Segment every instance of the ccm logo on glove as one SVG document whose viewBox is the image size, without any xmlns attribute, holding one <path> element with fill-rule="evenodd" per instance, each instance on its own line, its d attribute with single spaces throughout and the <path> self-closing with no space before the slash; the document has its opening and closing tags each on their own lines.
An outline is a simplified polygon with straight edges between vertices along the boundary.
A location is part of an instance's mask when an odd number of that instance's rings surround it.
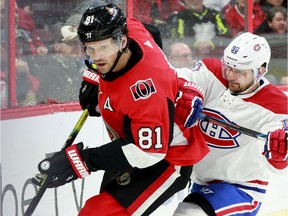
<svg viewBox="0 0 288 216">
<path fill-rule="evenodd" d="M 76 146 L 77 145 L 73 145 L 66 150 L 66 154 L 73 169 L 79 178 L 83 178 L 89 175 L 90 175 L 90 173 L 86 166 L 83 162 L 83 160 L 82 160 L 78 150 Z"/>
</svg>

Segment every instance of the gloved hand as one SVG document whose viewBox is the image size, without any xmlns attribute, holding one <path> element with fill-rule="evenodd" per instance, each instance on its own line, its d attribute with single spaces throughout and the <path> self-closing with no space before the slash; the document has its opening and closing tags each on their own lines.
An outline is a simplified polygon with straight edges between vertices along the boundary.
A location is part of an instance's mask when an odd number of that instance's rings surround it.
<svg viewBox="0 0 288 216">
<path fill-rule="evenodd" d="M 86 69 L 83 74 L 83 79 L 79 92 L 79 101 L 82 108 L 84 110 L 87 106 L 89 103 L 89 109 L 88 107 L 89 115 L 92 116 L 97 116 L 97 117 L 101 116 L 101 115 L 98 108 L 98 96 L 99 80 L 99 76 L 97 73 L 90 70 Z"/>
<path fill-rule="evenodd" d="M 83 142 L 73 145 L 67 148 L 55 153 L 52 157 L 44 159 L 39 163 L 38 168 L 41 174 L 37 174 L 32 178 L 32 182 L 37 185 L 40 186 L 46 175 L 52 176 L 52 181 L 48 184 L 48 188 L 58 187 L 65 184 L 77 179 L 78 178 L 83 178 L 90 174 L 90 172 L 86 166 L 80 154 L 83 150 Z"/>
<path fill-rule="evenodd" d="M 264 153 L 263 153 L 268 160 L 268 161 L 271 160 L 276 162 L 287 161 L 288 156 L 287 139 L 287 132 L 283 130 L 279 129 L 268 133 L 267 141 L 266 141 L 264 149 Z"/>
<path fill-rule="evenodd" d="M 195 83 L 187 81 L 181 78 L 178 79 L 178 84 L 179 88 L 178 95 L 176 99 L 174 115 L 175 121 L 178 124 L 183 124 L 184 122 L 184 127 L 189 128 L 195 126 L 198 122 L 198 118 L 203 109 L 203 101 L 204 99 L 203 90 Z"/>
</svg>

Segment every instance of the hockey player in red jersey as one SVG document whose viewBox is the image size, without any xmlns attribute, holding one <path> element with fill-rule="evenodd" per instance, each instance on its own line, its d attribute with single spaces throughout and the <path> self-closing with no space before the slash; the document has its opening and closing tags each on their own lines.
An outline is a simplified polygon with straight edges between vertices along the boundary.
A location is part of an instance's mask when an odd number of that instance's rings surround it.
<svg viewBox="0 0 288 216">
<path fill-rule="evenodd" d="M 78 30 L 78 34 L 83 46 L 86 64 L 91 70 L 85 72 L 86 79 L 94 79 L 96 87 L 99 78 L 99 90 L 95 91 L 95 88 L 84 80 L 80 92 L 80 102 L 84 108 L 89 104 L 89 114 L 102 117 L 112 141 L 99 147 L 83 149 L 83 143 L 79 143 L 57 153 L 53 157 L 45 159 L 39 163 L 38 169 L 43 174 L 55 176 L 49 187 L 57 187 L 76 179 L 88 176 L 92 171 L 105 170 L 100 193 L 86 201 L 85 206 L 79 211 L 79 216 L 130 215 L 150 215 L 153 211 L 174 194 L 187 186 L 192 170 L 192 165 L 202 159 L 208 153 L 208 148 L 198 128 L 184 129 L 181 118 L 176 118 L 174 123 L 174 105 L 178 90 L 178 84 L 183 85 L 183 91 L 193 91 L 193 102 L 188 104 L 194 108 L 190 114 L 193 118 L 192 125 L 197 119 L 197 113 L 201 110 L 203 97 L 200 89 L 196 85 L 184 80 L 179 80 L 175 71 L 167 61 L 161 50 L 154 41 L 152 36 L 141 23 L 132 18 L 126 20 L 121 10 L 113 4 L 89 8 L 83 15 Z M 36 184 L 41 184 L 41 175 L 37 175 L 33 180 Z M 90 99 L 81 96 L 91 90 Z M 100 77 L 95 76 L 92 72 L 96 67 Z M 178 99 L 179 103 L 185 99 L 180 95 Z"/>
<path fill-rule="evenodd" d="M 267 72 L 270 59 L 270 47 L 265 38 L 249 33 L 243 33 L 232 41 L 224 51 L 224 56 L 221 61 L 217 59 L 205 59 L 201 61 L 191 70 L 180 69 L 178 75 L 186 77 L 186 79 L 197 83 L 205 91 L 204 113 L 269 135 L 265 141 L 256 139 L 232 130 L 227 129 L 221 126 L 203 121 L 200 121 L 199 127 L 203 133 L 210 150 L 207 156 L 193 167 L 192 179 L 194 183 L 190 194 L 178 206 L 173 216 L 192 216 L 215 215 L 219 216 L 226 215 L 256 215 L 264 199 L 269 181 L 269 169 L 277 173 L 285 173 L 287 169 L 287 139 L 288 121 L 287 96 L 263 77 Z M 187 100 L 189 92 L 185 92 Z"/>
</svg>

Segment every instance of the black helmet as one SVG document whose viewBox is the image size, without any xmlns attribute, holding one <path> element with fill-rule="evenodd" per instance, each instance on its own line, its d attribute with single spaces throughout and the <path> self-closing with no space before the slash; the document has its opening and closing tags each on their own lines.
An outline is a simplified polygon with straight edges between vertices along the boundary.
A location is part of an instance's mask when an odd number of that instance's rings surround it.
<svg viewBox="0 0 288 216">
<path fill-rule="evenodd" d="M 126 19 L 123 13 L 120 8 L 113 4 L 110 4 L 102 6 L 96 7 L 91 7 L 85 11 L 81 19 L 78 29 L 78 35 L 82 43 L 103 40 L 108 38 L 117 36 L 120 33 L 127 31 L 126 24 Z"/>
</svg>

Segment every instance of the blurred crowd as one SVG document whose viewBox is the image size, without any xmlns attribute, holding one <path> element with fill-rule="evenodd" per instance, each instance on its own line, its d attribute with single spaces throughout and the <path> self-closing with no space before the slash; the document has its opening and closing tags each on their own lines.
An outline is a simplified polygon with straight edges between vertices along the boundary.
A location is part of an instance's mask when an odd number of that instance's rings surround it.
<svg viewBox="0 0 288 216">
<path fill-rule="evenodd" d="M 16 46 L 15 51 L 16 91 L 17 106 L 23 106 L 47 103 L 59 103 L 63 102 L 74 101 L 78 99 L 78 92 L 82 77 L 82 73 L 85 67 L 82 59 L 80 43 L 77 34 L 77 27 L 81 16 L 72 16 L 65 22 L 58 22 L 49 26 L 42 34 L 43 41 L 38 33 L 42 33 L 37 28 L 33 18 L 32 1 L 20 0 L 16 1 L 15 14 L 15 42 Z M 7 58 L 5 47 L 5 41 L 1 41 L 1 107 L 4 108 L 7 106 L 6 93 L 8 85 L 5 77 L 5 73 Z M 4 13 L 1 13 L 1 39 L 4 39 L 4 33 L 3 28 L 5 20 Z M 6 9 L 4 0 L 1 0 L 1 11 Z"/>
<path fill-rule="evenodd" d="M 85 66 L 81 54 L 81 46 L 77 37 L 77 28 L 83 11 L 87 8 L 86 4 L 75 5 L 75 1 L 62 1 L 63 6 L 68 4 L 76 10 L 65 11 L 66 16 L 53 16 L 51 9 L 57 11 L 62 9 L 49 7 L 36 0 L 16 0 L 15 16 L 16 52 L 15 62 L 17 106 L 23 106 L 47 103 L 59 103 L 77 100 L 79 87 L 83 70 Z M 133 0 L 133 16 L 143 22 L 156 25 L 160 30 L 164 46 L 164 51 L 172 65 L 176 67 L 192 67 L 198 59 L 210 57 L 222 58 L 223 48 L 230 42 L 232 38 L 245 31 L 245 0 L 220 0 L 216 1 L 208 0 Z M 272 63 L 267 77 L 271 83 L 276 85 L 287 84 L 287 1 L 281 0 L 253 0 L 253 33 L 264 35 L 270 43 L 272 51 Z M 7 52 L 4 39 L 5 15 L 5 0 L 1 0 L 1 107 L 5 108 L 7 104 L 7 79 Z M 126 1 L 109 1 L 117 4 L 125 10 Z M 108 1 L 89 1 L 90 3 L 101 4 Z M 47 15 L 44 11 L 46 6 L 51 13 Z"/>
</svg>

